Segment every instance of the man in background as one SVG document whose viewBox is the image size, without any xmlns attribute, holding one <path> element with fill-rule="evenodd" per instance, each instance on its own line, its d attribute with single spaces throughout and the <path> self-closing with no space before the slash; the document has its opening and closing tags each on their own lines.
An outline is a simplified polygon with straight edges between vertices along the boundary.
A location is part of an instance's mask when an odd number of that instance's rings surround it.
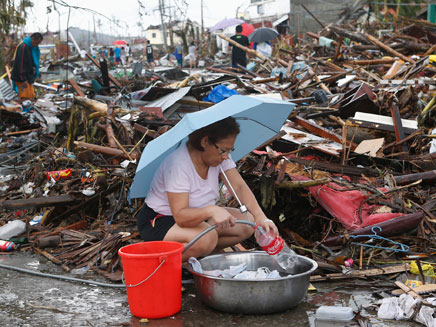
<svg viewBox="0 0 436 327">
<path fill-rule="evenodd" d="M 236 46 L 232 45 L 232 67 L 237 68 L 239 63 L 242 67 L 246 67 L 247 63 L 246 52 Z M 243 46 L 248 47 L 249 45 L 249 41 L 247 36 L 241 34 L 243 29 L 242 25 L 238 25 L 237 27 L 236 25 L 236 34 L 230 38 Z"/>
<path fill-rule="evenodd" d="M 154 66 L 155 66 L 154 62 L 154 58 L 153 49 L 152 45 L 151 45 L 149 40 L 147 40 L 147 45 L 145 50 L 146 50 L 147 63 L 150 65 L 152 70 L 154 70 Z"/>
<path fill-rule="evenodd" d="M 13 82 L 13 86 L 20 98 L 35 98 L 33 84 L 35 80 L 39 75 L 40 53 L 39 45 L 43 39 L 42 33 L 33 33 L 30 37 L 26 37 L 17 47 L 14 56 L 14 61 L 11 76 Z"/>
<path fill-rule="evenodd" d="M 174 54 L 177 60 L 178 65 L 181 69 L 183 66 L 183 60 L 184 54 L 183 47 L 181 42 L 178 42 L 178 45 L 176 47 L 175 52 Z"/>
<path fill-rule="evenodd" d="M 115 64 L 118 66 L 121 62 L 121 50 L 117 45 L 116 48 L 114 50 L 115 60 Z"/>
</svg>

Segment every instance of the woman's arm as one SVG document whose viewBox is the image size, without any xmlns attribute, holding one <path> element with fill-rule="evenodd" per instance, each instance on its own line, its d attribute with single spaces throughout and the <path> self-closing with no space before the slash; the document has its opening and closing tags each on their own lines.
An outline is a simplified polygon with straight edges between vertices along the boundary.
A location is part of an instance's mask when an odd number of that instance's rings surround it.
<svg viewBox="0 0 436 327">
<path fill-rule="evenodd" d="M 253 193 L 235 167 L 233 168 L 225 171 L 226 175 L 234 189 L 241 202 L 246 206 L 248 210 L 254 218 L 255 222 L 266 230 L 273 229 L 276 234 L 278 233 L 277 228 L 268 217 L 264 214 Z M 230 192 L 231 190 L 225 179 L 220 175 L 222 180 L 225 184 Z"/>
<path fill-rule="evenodd" d="M 177 193 L 167 192 L 170 207 L 177 225 L 181 227 L 193 227 L 208 219 L 212 218 L 218 228 L 226 228 L 234 225 L 236 219 L 225 209 L 215 205 L 212 205 L 201 208 L 189 208 L 189 193 Z"/>
</svg>

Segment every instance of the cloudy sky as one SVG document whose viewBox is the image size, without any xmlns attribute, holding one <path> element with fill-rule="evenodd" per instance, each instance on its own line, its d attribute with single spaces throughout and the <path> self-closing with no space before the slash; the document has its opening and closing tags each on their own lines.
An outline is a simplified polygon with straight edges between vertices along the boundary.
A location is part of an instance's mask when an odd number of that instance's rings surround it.
<svg viewBox="0 0 436 327">
<path fill-rule="evenodd" d="M 95 20 L 96 31 L 113 35 L 136 36 L 141 35 L 141 31 L 150 25 L 160 24 L 160 17 L 158 9 L 159 0 L 55 0 L 57 10 L 53 11 L 53 0 L 34 0 L 34 7 L 29 11 L 28 23 L 26 27 L 26 32 L 47 31 L 47 26 L 50 31 L 56 31 L 60 28 L 65 30 L 67 26 L 93 30 Z M 203 14 L 205 27 L 213 26 L 217 22 L 225 18 L 234 18 L 238 8 L 246 8 L 251 0 L 203 0 Z M 179 18 L 187 17 L 201 23 L 201 0 L 165 0 L 168 15 L 169 9 Z M 60 5 L 61 2 L 72 7 L 82 7 L 90 10 L 70 8 Z M 47 7 L 50 7 L 51 13 L 48 13 Z M 180 13 L 185 12 L 185 17 Z M 141 27 L 137 26 L 140 21 Z"/>
</svg>

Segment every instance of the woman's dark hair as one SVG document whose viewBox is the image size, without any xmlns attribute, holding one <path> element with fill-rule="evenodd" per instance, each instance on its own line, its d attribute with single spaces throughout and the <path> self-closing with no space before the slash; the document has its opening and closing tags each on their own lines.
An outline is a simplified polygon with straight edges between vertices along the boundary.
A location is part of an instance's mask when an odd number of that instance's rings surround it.
<svg viewBox="0 0 436 327">
<path fill-rule="evenodd" d="M 210 142 L 214 144 L 221 140 L 234 135 L 238 135 L 240 131 L 239 125 L 233 117 L 228 117 L 193 132 L 189 136 L 189 144 L 196 149 L 200 151 L 206 150 L 201 146 L 201 141 L 203 137 L 207 136 Z"/>
<path fill-rule="evenodd" d="M 40 41 L 44 40 L 43 39 L 43 37 L 41 33 L 37 32 L 36 32 L 32 34 L 31 35 L 30 37 L 35 40 Z"/>
</svg>

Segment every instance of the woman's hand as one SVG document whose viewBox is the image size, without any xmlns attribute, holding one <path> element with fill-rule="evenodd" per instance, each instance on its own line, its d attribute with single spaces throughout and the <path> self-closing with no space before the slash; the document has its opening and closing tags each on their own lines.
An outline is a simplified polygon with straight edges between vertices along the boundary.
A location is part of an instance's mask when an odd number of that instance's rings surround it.
<svg viewBox="0 0 436 327">
<path fill-rule="evenodd" d="M 213 206 L 211 218 L 212 222 L 216 224 L 218 229 L 223 229 L 227 228 L 232 227 L 234 226 L 236 222 L 236 218 L 230 214 L 227 210 L 223 208 L 218 206 Z"/>
<path fill-rule="evenodd" d="M 267 218 L 261 221 L 257 222 L 259 226 L 261 226 L 266 232 L 267 234 L 270 230 L 274 231 L 274 234 L 276 237 L 279 236 L 277 227 L 271 219 L 267 219 Z"/>
</svg>

